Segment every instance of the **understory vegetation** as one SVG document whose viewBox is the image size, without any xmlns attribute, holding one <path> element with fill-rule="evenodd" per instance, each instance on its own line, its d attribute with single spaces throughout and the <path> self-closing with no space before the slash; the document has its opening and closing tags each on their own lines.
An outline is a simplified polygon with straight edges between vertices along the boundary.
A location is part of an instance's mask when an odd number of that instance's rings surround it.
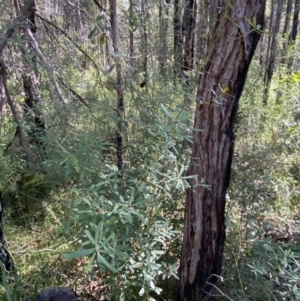
<svg viewBox="0 0 300 301">
<path fill-rule="evenodd" d="M 16 300 L 21 296 L 28 296 L 39 288 L 61 285 L 73 287 L 83 300 L 100 300 L 106 296 L 112 300 L 173 300 L 176 290 L 176 282 L 180 258 L 186 190 L 189 186 L 188 180 L 196 176 L 188 174 L 193 136 L 193 125 L 196 89 L 200 71 L 194 70 L 188 89 L 180 83 L 174 83 L 171 59 L 166 60 L 164 76 L 156 70 L 150 58 L 146 84 L 142 67 L 133 74 L 125 68 L 125 54 L 112 55 L 114 63 L 97 72 L 88 59 L 65 39 L 55 40 L 48 39 L 42 42 L 45 54 L 51 59 L 58 75 L 76 90 L 77 98 L 67 89 L 62 92 L 66 102 L 52 101 L 47 70 L 39 65 L 40 110 L 45 124 L 45 133 L 37 132 L 40 145 L 29 142 L 30 134 L 25 139 L 32 157 L 29 161 L 16 137 L 16 124 L 8 105 L 1 106 L 0 133 L 0 187 L 5 203 L 3 228 L 10 252 L 16 264 L 18 273 L 11 272 L 3 283 L 0 300 Z M 255 55 L 239 105 L 235 128 L 235 144 L 230 186 L 227 196 L 226 219 L 226 238 L 223 266 L 223 276 L 216 286 L 217 300 L 255 301 L 280 300 L 299 300 L 300 296 L 300 76 L 298 60 L 294 62 L 293 72 L 287 72 L 278 65 L 269 88 L 267 102 L 263 101 L 266 93 L 259 55 Z M 7 85 L 20 113 L 23 102 L 21 72 L 23 67 L 7 68 L 11 76 Z M 97 32 L 91 28 L 87 33 L 85 49 L 93 60 L 98 61 L 98 42 L 102 50 L 107 37 Z M 118 59 L 123 63 L 125 115 L 121 118 L 118 114 L 116 78 Z M 122 121 L 123 155 L 123 166 L 120 172 L 116 153 L 116 138 Z M 29 133 L 35 126 L 24 119 L 20 122 L 24 133 Z M 20 53 L 18 57 L 10 57 L 18 62 L 30 58 L 30 54 Z M 9 57 L 9 47 L 4 54 Z M 16 33 L 14 39 L 22 39 Z M 1 20 L 1 25 L 6 24 L 6 20 Z M 10 47 L 17 48 L 11 41 Z M 123 17 L 129 18 L 123 10 Z"/>
<path fill-rule="evenodd" d="M 165 84 L 149 87 L 148 93 L 137 90 L 127 98 L 132 103 L 126 117 L 128 143 L 123 174 L 119 176 L 116 165 L 112 137 L 114 119 L 101 107 L 114 100 L 111 91 L 97 93 L 96 87 L 93 92 L 96 98 L 93 111 L 76 109 L 68 111 L 68 126 L 61 127 L 59 118 L 55 120 L 50 108 L 48 118 L 52 125 L 46 140 L 47 158 L 42 162 L 30 164 L 20 159 L 19 154 L 1 157 L 1 186 L 5 191 L 6 205 L 4 227 L 9 246 L 23 281 L 18 288 L 24 291 L 32 291 L 37 282 L 40 287 L 67 284 L 88 295 L 98 295 L 108 291 L 122 300 L 129 296 L 134 300 L 148 299 L 160 295 L 166 300 L 170 300 L 174 291 L 180 248 L 184 202 L 192 129 L 186 125 L 192 114 L 184 110 L 180 105 L 183 95 L 180 89 L 174 93 L 173 88 Z M 233 300 L 285 300 L 299 295 L 300 248 L 299 183 L 299 124 L 300 108 L 298 96 L 299 82 L 296 73 L 274 83 L 267 107 L 261 104 L 262 87 L 258 85 L 259 79 L 253 67 L 241 100 L 236 131 L 236 141 L 231 183 L 227 204 L 227 234 L 224 264 L 224 278 L 219 287 L 221 296 L 225 294 Z M 1 131 L 8 128 L 12 126 L 7 120 L 2 120 Z M 2 134 L 2 146 L 6 141 Z"/>
</svg>

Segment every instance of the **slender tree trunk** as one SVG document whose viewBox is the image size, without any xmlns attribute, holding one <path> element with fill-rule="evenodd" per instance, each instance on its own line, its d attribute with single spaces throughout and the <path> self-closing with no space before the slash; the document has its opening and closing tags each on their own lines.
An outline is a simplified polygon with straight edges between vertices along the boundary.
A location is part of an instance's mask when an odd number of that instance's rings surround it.
<svg viewBox="0 0 300 301">
<path fill-rule="evenodd" d="M 112 33 L 112 39 L 114 51 L 114 58 L 116 63 L 117 79 L 117 112 L 118 120 L 117 125 L 116 142 L 117 162 L 118 170 L 122 172 L 123 164 L 123 138 L 124 132 L 123 123 L 125 110 L 124 105 L 124 80 L 122 74 L 121 66 L 119 58 L 117 57 L 119 50 L 118 26 L 117 17 L 117 9 L 116 0 L 110 0 L 110 17 Z"/>
<path fill-rule="evenodd" d="M 132 70 L 131 74 L 132 72 L 133 74 L 134 64 L 134 34 L 133 29 L 134 25 L 133 18 L 134 20 L 133 11 L 133 0 L 129 0 L 129 13 L 130 19 L 129 40 L 129 52 L 130 62 L 130 66 Z"/>
<path fill-rule="evenodd" d="M 292 4 L 293 0 L 287 0 L 286 12 L 286 16 L 284 25 L 283 34 L 287 35 L 290 25 L 291 16 L 292 8 Z"/>
<path fill-rule="evenodd" d="M 182 33 L 181 12 L 181 0 L 174 0 L 174 16 L 173 20 L 174 32 L 174 83 L 176 83 L 180 73 L 181 73 L 182 63 Z"/>
<path fill-rule="evenodd" d="M 295 0 L 294 11 L 293 19 L 292 28 L 289 38 L 290 41 L 293 42 L 296 40 L 298 29 L 299 18 L 300 0 Z"/>
<path fill-rule="evenodd" d="M 45 124 L 42 111 L 40 107 L 41 105 L 41 98 L 40 93 L 38 87 L 38 76 L 37 57 L 35 54 L 35 50 L 31 42 L 25 42 L 24 44 L 26 48 L 22 48 L 21 50 L 25 59 L 25 70 L 22 76 L 24 92 L 25 95 L 23 107 L 24 111 L 24 115 L 27 125 L 29 129 L 28 131 L 29 143 L 36 145 L 39 148 L 41 157 L 45 157 L 46 155 L 45 141 L 46 133 Z M 31 33 L 34 38 L 36 37 L 37 28 L 35 18 L 36 6 L 36 2 L 33 0 L 33 4 L 30 10 L 27 18 L 28 22 L 29 29 Z M 15 0 L 14 3 L 16 15 L 20 15 L 20 6 L 17 0 Z M 29 53 L 33 54 L 30 56 L 26 55 Z M 27 39 L 30 41 L 30 37 Z M 31 72 L 32 69 L 35 72 Z"/>
<path fill-rule="evenodd" d="M 183 85 L 186 90 L 185 104 L 191 108 L 193 96 L 191 99 L 192 90 L 190 82 L 190 76 L 188 73 L 194 69 L 194 56 L 195 32 L 196 10 L 196 0 L 190 0 L 185 2 L 183 20 L 183 28 L 184 48 L 184 52 L 182 70 L 182 77 Z"/>
<path fill-rule="evenodd" d="M 267 103 L 269 92 L 269 88 L 271 81 L 275 68 L 275 63 L 277 47 L 277 36 L 279 32 L 283 2 L 283 0 L 278 0 L 277 3 L 275 18 L 275 23 L 272 32 L 272 38 L 270 47 L 270 51 L 268 61 L 268 65 L 266 70 L 265 79 L 265 90 L 263 102 L 264 100 L 264 105 L 268 104 Z"/>
<path fill-rule="evenodd" d="M 104 64 L 105 68 L 110 68 L 112 64 L 112 57 L 110 53 L 109 47 L 109 43 L 108 39 L 105 39 L 105 59 Z M 104 0 L 104 5 L 103 3 L 104 9 L 107 9 L 109 5 L 109 1 L 108 0 Z"/>
<path fill-rule="evenodd" d="M 143 84 L 141 85 L 146 85 L 148 78 L 148 43 L 147 24 L 147 1 L 145 0 L 141 0 L 141 8 L 142 12 L 141 16 L 142 38 L 142 43 L 141 47 L 143 50 L 143 67 L 144 75 Z"/>
<path fill-rule="evenodd" d="M 192 70 L 194 66 L 194 42 L 195 32 L 196 10 L 196 1 L 194 0 L 190 0 L 185 2 L 184 10 L 183 23 L 184 51 L 183 70 L 186 71 Z"/>
<path fill-rule="evenodd" d="M 293 48 L 294 45 L 297 37 L 299 20 L 300 1 L 300 0 L 295 0 L 294 11 L 293 19 L 292 24 L 292 28 L 289 37 L 289 48 Z M 294 58 L 292 55 L 289 59 L 288 64 L 288 68 L 289 72 L 291 72 Z"/>
<path fill-rule="evenodd" d="M 211 28 L 211 36 L 208 47 L 208 51 L 198 89 L 194 128 L 199 130 L 194 132 L 194 139 L 189 174 L 196 175 L 198 179 L 192 179 L 187 194 L 182 251 L 179 274 L 177 301 L 213 300 L 213 287 L 221 276 L 225 231 L 224 219 L 226 192 L 229 184 L 234 140 L 233 130 L 238 101 L 241 95 L 246 78 L 248 69 L 260 36 L 249 20 L 256 18 L 257 25 L 263 25 L 265 0 L 231 0 L 217 0 L 218 10 L 214 16 L 214 24 Z"/>
<path fill-rule="evenodd" d="M 271 10 L 269 22 L 269 26 L 268 30 L 269 30 L 267 46 L 266 55 L 265 65 L 264 76 L 264 84 L 266 87 L 267 79 L 267 72 L 269 64 L 270 51 L 271 47 L 272 37 L 272 28 L 274 16 L 274 5 L 275 0 L 271 0 Z"/>
<path fill-rule="evenodd" d="M 163 0 L 159 0 L 159 5 L 158 3 L 160 25 L 159 28 L 159 59 L 158 57 L 160 74 L 165 77 L 166 75 L 165 63 L 166 61 L 167 46 L 168 26 L 168 21 L 165 16 L 166 16 L 168 17 L 169 13 L 169 5 L 166 5 L 166 8 Z"/>
<path fill-rule="evenodd" d="M 286 13 L 285 21 L 284 26 L 283 33 L 284 43 L 283 41 L 281 64 L 283 67 L 285 64 L 285 57 L 287 54 L 287 42 L 288 34 L 290 26 L 291 16 L 292 8 L 292 4 L 293 0 L 287 0 Z"/>
<path fill-rule="evenodd" d="M 208 23 L 209 7 L 207 2 L 209 2 L 206 0 L 199 0 L 199 6 L 198 10 L 199 14 L 199 19 L 197 33 L 197 45 L 196 64 L 201 66 L 201 62 L 204 57 L 207 44 L 208 28 Z"/>
</svg>

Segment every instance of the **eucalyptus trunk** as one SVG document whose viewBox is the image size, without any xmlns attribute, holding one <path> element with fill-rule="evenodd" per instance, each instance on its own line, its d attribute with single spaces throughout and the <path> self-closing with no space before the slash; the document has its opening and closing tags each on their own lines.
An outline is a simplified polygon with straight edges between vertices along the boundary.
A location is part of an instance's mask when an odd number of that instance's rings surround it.
<svg viewBox="0 0 300 301">
<path fill-rule="evenodd" d="M 225 0 L 220 0 L 215 3 L 219 9 L 213 17 L 211 25 L 211 33 L 208 50 L 198 88 L 194 126 L 195 130 L 189 174 L 198 176 L 190 181 L 190 188 L 187 192 L 182 251 L 179 273 L 177 300 L 183 301 L 198 300 L 213 300 L 214 288 L 221 276 L 225 234 L 225 207 L 226 193 L 230 179 L 231 165 L 233 154 L 234 130 L 234 123 L 239 99 L 243 90 L 249 66 L 261 34 L 248 21 L 256 19 L 256 24 L 262 26 L 264 21 L 265 0 L 234 0 L 229 2 Z"/>
</svg>

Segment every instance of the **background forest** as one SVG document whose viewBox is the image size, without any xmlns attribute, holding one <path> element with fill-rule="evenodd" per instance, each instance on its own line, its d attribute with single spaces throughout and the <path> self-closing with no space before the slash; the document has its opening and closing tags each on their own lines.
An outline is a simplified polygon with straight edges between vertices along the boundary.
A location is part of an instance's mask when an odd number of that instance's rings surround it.
<svg viewBox="0 0 300 301">
<path fill-rule="evenodd" d="M 186 190 L 193 175 L 188 173 L 193 137 L 193 124 L 197 89 L 207 49 L 210 9 L 217 2 L 204 0 L 123 0 L 36 0 L 35 9 L 28 9 L 30 1 L 0 0 L 0 186 L 5 202 L 3 226 L 9 249 L 18 269 L 18 275 L 11 275 L 3 283 L 1 300 L 18 300 L 19 296 L 30 295 L 37 288 L 62 285 L 74 288 L 83 300 L 161 300 L 174 300 L 181 250 Z M 298 26 L 300 0 L 267 0 L 262 34 L 249 70 L 245 87 L 240 100 L 235 126 L 235 143 L 230 184 L 226 200 L 226 236 L 223 265 L 223 277 L 216 285 L 217 300 L 300 300 L 300 74 Z"/>
</svg>

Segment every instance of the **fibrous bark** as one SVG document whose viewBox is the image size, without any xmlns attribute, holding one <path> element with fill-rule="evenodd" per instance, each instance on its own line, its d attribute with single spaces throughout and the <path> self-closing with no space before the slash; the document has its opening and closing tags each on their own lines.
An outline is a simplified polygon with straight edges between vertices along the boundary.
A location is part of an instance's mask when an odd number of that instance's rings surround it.
<svg viewBox="0 0 300 301">
<path fill-rule="evenodd" d="M 225 233 L 224 217 L 225 211 L 225 196 L 229 184 L 234 140 L 233 130 L 235 117 L 239 99 L 243 89 L 249 66 L 259 39 L 260 34 L 249 20 L 255 20 L 255 26 L 263 26 L 265 0 L 236 0 L 230 1 L 216 0 L 217 9 L 214 16 L 211 16 L 211 36 L 208 47 L 208 52 L 204 65 L 197 93 L 197 103 L 194 126 L 196 130 L 194 134 L 194 139 L 189 174 L 198 176 L 190 181 L 190 188 L 187 192 L 183 242 L 179 276 L 177 300 L 213 300 L 213 289 L 221 275 Z"/>
</svg>

